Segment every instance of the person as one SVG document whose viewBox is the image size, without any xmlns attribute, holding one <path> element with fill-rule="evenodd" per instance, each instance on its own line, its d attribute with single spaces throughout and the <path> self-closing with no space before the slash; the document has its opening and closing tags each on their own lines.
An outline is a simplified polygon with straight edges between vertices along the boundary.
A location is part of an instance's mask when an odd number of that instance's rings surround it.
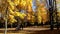
<svg viewBox="0 0 60 34">
<path fill-rule="evenodd" d="M 23 30 L 23 25 L 22 21 L 19 17 L 15 17 L 15 19 L 16 19 L 18 24 L 17 25 L 16 30 L 22 30 Z M 22 28 L 22 29 L 21 29 L 21 28 Z"/>
</svg>

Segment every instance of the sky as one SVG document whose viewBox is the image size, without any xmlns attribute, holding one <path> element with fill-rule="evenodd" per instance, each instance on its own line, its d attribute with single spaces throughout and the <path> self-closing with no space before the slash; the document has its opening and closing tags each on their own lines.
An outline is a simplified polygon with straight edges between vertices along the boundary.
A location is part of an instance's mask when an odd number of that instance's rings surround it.
<svg viewBox="0 0 60 34">
<path fill-rule="evenodd" d="M 33 5 L 32 8 L 34 12 L 36 8 L 35 2 L 36 4 L 36 1 L 34 0 L 33 1 Z"/>
</svg>

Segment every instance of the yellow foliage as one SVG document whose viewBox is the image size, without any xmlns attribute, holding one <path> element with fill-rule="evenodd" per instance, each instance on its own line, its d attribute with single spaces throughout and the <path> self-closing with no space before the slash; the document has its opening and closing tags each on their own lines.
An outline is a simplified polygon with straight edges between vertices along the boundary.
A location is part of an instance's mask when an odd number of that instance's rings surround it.
<svg viewBox="0 0 60 34">
<path fill-rule="evenodd" d="M 42 21 L 42 17 L 40 16 L 38 16 L 38 23 L 41 23 Z"/>
<path fill-rule="evenodd" d="M 44 3 L 41 3 L 37 9 L 38 13 L 37 11 L 38 22 L 40 23 L 43 22 L 44 23 L 48 21 L 47 9 L 46 8 L 44 5 Z"/>
<path fill-rule="evenodd" d="M 13 23 L 17 22 L 17 19 L 16 21 L 13 15 L 8 15 L 8 20 L 9 22 L 7 23 Z"/>
<path fill-rule="evenodd" d="M 11 8 L 7 9 L 9 10 L 9 14 L 14 14 L 13 10 Z"/>
<path fill-rule="evenodd" d="M 33 15 L 31 19 L 33 24 L 35 21 L 35 16 L 34 17 Z"/>
<path fill-rule="evenodd" d="M 10 7 L 13 11 L 14 9 L 14 4 L 11 0 L 7 0 L 7 1 L 9 5 L 9 9 Z"/>
<path fill-rule="evenodd" d="M 15 15 L 13 16 L 18 16 L 22 19 L 25 19 L 23 18 L 27 15 L 26 14 L 18 12 L 14 12 Z"/>
<path fill-rule="evenodd" d="M 35 16 L 33 16 L 32 11 L 32 0 L 7 0 L 8 4 L 8 14 L 10 14 L 6 16 L 8 16 L 9 23 L 13 23 L 18 21 L 13 17 L 17 16 L 21 18 L 19 19 L 24 19 L 25 16 L 27 16 L 27 20 L 31 20 L 29 21 L 34 22 L 35 20 Z M 37 8 L 37 18 L 39 23 L 43 22 L 41 21 L 46 22 L 48 19 L 47 20 L 48 16 L 47 18 L 47 12 L 45 6 L 45 4 L 43 3 L 38 4 L 40 5 L 36 4 Z M 27 15 L 23 13 L 19 12 L 17 12 L 22 9 L 23 11 L 25 9 L 26 8 L 28 14 Z M 18 11 L 14 11 L 14 10 L 18 10 Z M 38 0 L 38 1 L 39 1 L 40 0 Z M 18 8 L 19 8 L 20 9 L 18 9 Z"/>
<path fill-rule="evenodd" d="M 21 0 L 20 4 L 23 6 L 27 5 L 26 4 L 26 0 Z"/>
<path fill-rule="evenodd" d="M 13 0 L 14 4 L 17 6 L 20 2 L 22 0 Z"/>
</svg>

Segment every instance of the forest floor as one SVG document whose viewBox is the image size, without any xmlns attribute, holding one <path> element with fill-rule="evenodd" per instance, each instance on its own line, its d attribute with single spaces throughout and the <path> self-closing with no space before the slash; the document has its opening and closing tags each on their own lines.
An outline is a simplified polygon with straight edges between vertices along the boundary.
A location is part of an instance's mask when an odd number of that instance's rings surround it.
<svg viewBox="0 0 60 34">
<path fill-rule="evenodd" d="M 24 30 L 20 30 L 16 31 L 15 28 L 8 28 L 7 30 L 7 34 L 60 34 L 60 27 L 58 31 L 57 28 L 54 28 L 54 30 L 50 30 L 50 28 L 45 26 L 31 26 L 33 27 L 27 27 L 22 29 Z M 0 28 L 0 34 L 4 34 L 4 32 L 5 28 Z"/>
</svg>

